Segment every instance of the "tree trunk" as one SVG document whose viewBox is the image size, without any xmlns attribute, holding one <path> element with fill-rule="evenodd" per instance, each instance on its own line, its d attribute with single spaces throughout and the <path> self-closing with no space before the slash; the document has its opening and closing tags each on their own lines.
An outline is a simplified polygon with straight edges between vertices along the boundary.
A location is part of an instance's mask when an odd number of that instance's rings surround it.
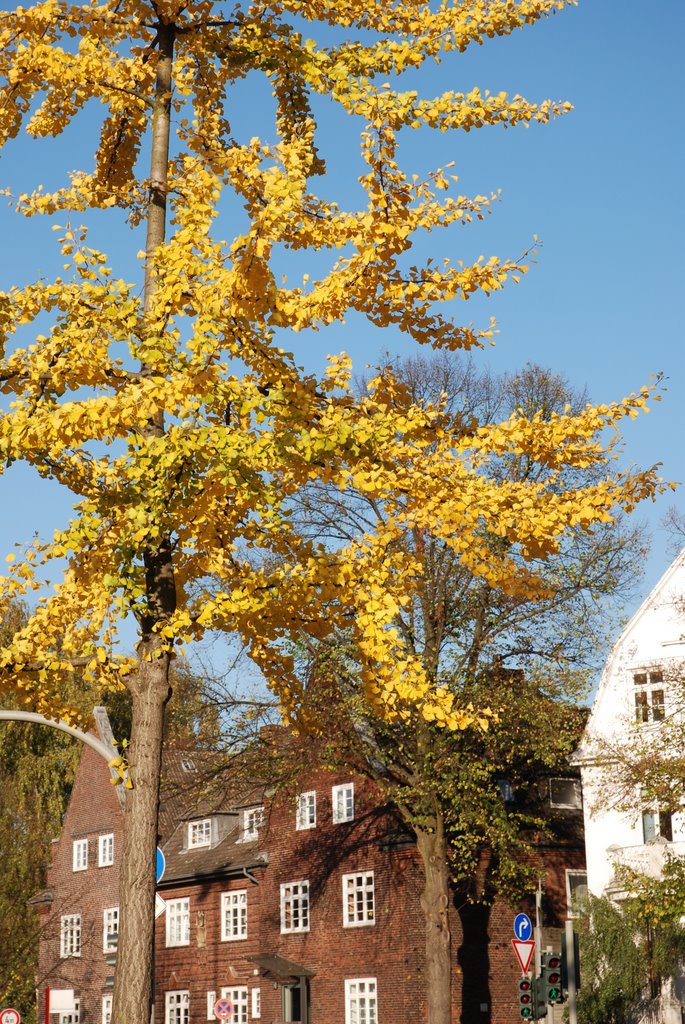
<svg viewBox="0 0 685 1024">
<path fill-rule="evenodd" d="M 135 681 L 131 686 L 133 704 L 131 744 L 129 750 L 130 771 L 135 788 L 127 793 L 124 827 L 124 845 L 119 883 L 120 891 L 120 926 L 114 996 L 113 1017 L 115 1024 L 149 1024 L 153 996 L 153 963 L 155 876 L 159 791 L 165 703 L 169 692 L 168 679 L 168 655 L 143 664 Z"/>
<path fill-rule="evenodd" d="M 449 923 L 449 907 L 450 897 L 447 855 L 442 819 L 438 817 L 435 830 L 431 832 L 416 828 L 417 845 L 424 869 L 424 886 L 421 901 L 426 927 L 426 970 L 425 987 L 427 995 L 428 1024 L 451 1024 L 451 937 Z"/>
<path fill-rule="evenodd" d="M 154 997 L 154 942 L 155 854 L 158 838 L 158 812 L 165 706 L 170 694 L 169 684 L 170 652 L 161 640 L 158 629 L 176 609 L 176 595 L 171 544 L 163 537 L 157 546 L 141 551 L 145 566 L 147 608 L 140 621 L 140 640 L 137 646 L 138 670 L 127 686 L 132 694 L 131 743 L 128 754 L 133 789 L 127 793 L 120 881 L 120 927 L 113 1003 L 112 1024 L 149 1024 Z M 158 51 L 151 144 L 150 185 L 147 225 L 144 313 L 150 313 L 157 284 L 151 258 L 165 239 L 173 56 L 176 27 L 160 22 L 157 26 Z M 142 433 L 146 439 L 163 436 L 165 429 L 162 409 L 152 416 Z M 149 374 L 153 368 L 142 363 L 141 374 Z"/>
</svg>

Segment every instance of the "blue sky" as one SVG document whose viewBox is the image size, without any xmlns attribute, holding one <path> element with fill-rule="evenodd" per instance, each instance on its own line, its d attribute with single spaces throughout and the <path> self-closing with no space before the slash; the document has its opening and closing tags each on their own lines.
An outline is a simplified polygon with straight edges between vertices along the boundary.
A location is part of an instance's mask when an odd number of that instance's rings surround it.
<svg viewBox="0 0 685 1024">
<path fill-rule="evenodd" d="M 406 82 L 427 95 L 446 89 L 519 92 L 532 102 L 549 98 L 572 101 L 574 111 L 548 126 L 448 134 L 423 131 L 402 136 L 401 164 L 416 174 L 454 160 L 460 191 L 472 195 L 502 188 L 502 200 L 485 223 L 430 236 L 416 244 L 416 256 L 470 260 L 479 255 L 517 256 L 538 234 L 543 244 L 536 264 L 519 284 L 492 298 L 460 305 L 463 319 L 481 324 L 496 315 L 500 330 L 495 348 L 474 357 L 495 371 L 513 370 L 530 361 L 551 367 L 599 402 L 619 399 L 661 372 L 668 378 L 664 400 L 626 429 L 624 461 L 645 466 L 662 461 L 665 479 L 685 481 L 682 411 L 685 404 L 685 360 L 682 342 L 685 215 L 682 188 L 685 6 L 681 0 L 581 0 L 581 4 L 539 24 L 450 59 Z M 0 557 L 35 531 L 46 535 L 69 514 L 69 501 L 16 464 L 0 483 Z M 18 142 L 0 158 L 0 183 L 21 192 L 37 182 L 56 183 L 67 169 L 86 164 L 92 147 L 87 121 L 62 141 Z M 5 257 L 0 272 L 0 288 L 26 281 L 57 266 L 49 223 L 18 220 L 0 204 L 0 229 Z M 378 331 L 360 320 L 342 327 L 291 341 L 300 360 L 311 369 L 320 369 L 328 352 L 348 350 L 359 370 L 386 351 L 407 353 L 413 349 L 397 335 Z M 323 100 L 316 109 L 329 176 L 320 189 L 351 206 L 358 197 L 358 126 L 348 124 Z M 269 137 L 270 96 L 250 78 L 233 99 L 230 114 L 236 135 Z M 655 583 L 670 561 L 660 520 L 671 503 L 685 508 L 681 490 L 637 512 L 653 529 L 653 551 L 629 612 Z M 111 247 L 129 276 L 141 273 L 129 255 L 141 247 L 141 238 L 127 239 L 111 220 L 99 219 L 94 224 L 94 244 Z"/>
</svg>

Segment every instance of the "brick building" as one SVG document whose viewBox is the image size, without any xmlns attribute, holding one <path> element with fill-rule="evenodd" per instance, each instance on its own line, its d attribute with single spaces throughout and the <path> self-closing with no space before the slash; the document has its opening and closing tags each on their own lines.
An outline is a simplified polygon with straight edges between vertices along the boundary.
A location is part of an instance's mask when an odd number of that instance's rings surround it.
<svg viewBox="0 0 685 1024">
<path fill-rule="evenodd" d="M 421 870 L 414 844 L 389 807 L 379 807 L 369 782 L 346 773 L 310 772 L 297 793 L 281 791 L 268 797 L 251 783 L 234 784 L 213 801 L 197 797 L 198 755 L 168 755 L 159 827 L 167 866 L 157 892 L 165 906 L 157 919 L 155 952 L 156 1020 L 165 1024 L 201 1024 L 212 1019 L 215 1000 L 223 996 L 233 1002 L 235 1024 L 258 1020 L 264 1024 L 402 1024 L 426 1019 L 424 991 L 424 925 L 420 904 Z M 52 1014 L 50 1024 L 109 1024 L 113 978 L 110 962 L 118 926 L 118 872 L 123 816 L 118 789 L 110 784 L 108 769 L 93 751 L 85 748 L 60 836 L 54 843 L 47 890 L 33 900 L 44 924 L 40 953 L 38 1024 L 45 1024 L 45 987 L 75 989 L 78 1010 Z M 517 984 L 520 973 L 511 945 L 516 908 L 497 902 L 492 908 L 470 905 L 451 907 L 454 967 L 453 1020 L 469 1024 L 506 1024 L 519 1018 Z M 572 779 L 541 782 L 561 820 L 560 842 L 537 851 L 545 893 L 543 946 L 556 947 L 573 889 L 585 881 L 578 783 Z"/>
</svg>

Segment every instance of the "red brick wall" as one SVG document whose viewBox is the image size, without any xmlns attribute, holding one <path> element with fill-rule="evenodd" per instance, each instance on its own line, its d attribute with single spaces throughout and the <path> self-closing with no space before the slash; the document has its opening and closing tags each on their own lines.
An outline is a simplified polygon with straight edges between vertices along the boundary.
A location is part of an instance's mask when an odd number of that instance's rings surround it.
<svg viewBox="0 0 685 1024">
<path fill-rule="evenodd" d="M 376 977 L 378 989 L 379 1024 L 398 1024 L 426 1019 L 423 975 L 424 927 L 420 905 L 421 871 L 414 847 L 387 843 L 388 824 L 394 825 L 386 809 L 377 809 L 370 786 L 355 778 L 355 821 L 334 825 L 331 810 L 331 786 L 352 777 L 322 773 L 309 777 L 305 788 L 317 791 L 317 823 L 314 829 L 297 831 L 294 794 L 281 794 L 274 800 L 259 843 L 268 853 L 268 865 L 252 870 L 251 877 L 217 878 L 179 887 L 165 880 L 159 889 L 163 899 L 190 897 L 190 945 L 173 948 L 166 947 L 165 915 L 157 920 L 156 947 L 156 1024 L 164 1023 L 164 992 L 175 990 L 190 991 L 190 1024 L 202 1024 L 207 1015 L 207 992 L 243 985 L 262 990 L 261 1024 L 276 1024 L 282 1020 L 282 989 L 273 979 L 260 976 L 249 955 L 279 955 L 311 969 L 311 1024 L 345 1024 L 344 979 Z M 52 932 L 41 950 L 41 967 L 53 987 L 75 987 L 82 995 L 82 1024 L 99 1024 L 106 969 L 102 944 L 102 911 L 117 904 L 117 856 L 121 849 L 121 812 L 106 768 L 94 752 L 85 751 L 60 840 L 56 845 L 48 884 L 55 894 L 51 914 Z M 453 1020 L 462 1024 L 509 1024 L 518 1018 L 517 983 L 520 973 L 512 946 L 513 921 L 518 909 L 497 903 L 491 910 L 465 904 L 451 909 L 454 972 Z M 582 853 L 577 849 L 541 851 L 547 929 L 544 941 L 556 942 L 566 903 L 564 867 L 583 868 Z M 376 923 L 371 926 L 343 927 L 342 875 L 349 872 L 374 870 Z M 303 879 L 310 882 L 310 931 L 282 935 L 280 927 L 280 884 Z M 246 889 L 248 923 L 246 939 L 221 942 L 221 892 Z M 59 915 L 80 910 L 83 923 L 83 950 L 81 959 L 59 960 Z M 97 834 L 115 832 L 115 868 L 97 868 Z M 85 835 L 90 843 L 88 871 L 72 872 L 72 842 Z"/>
<path fill-rule="evenodd" d="M 103 910 L 119 905 L 119 874 L 118 863 L 121 855 L 123 818 L 115 787 L 109 782 L 110 774 L 102 758 L 89 747 L 85 747 L 77 773 L 60 837 L 53 845 L 52 862 L 48 872 L 47 888 L 53 895 L 52 904 L 40 908 L 44 937 L 41 942 L 38 985 L 38 1024 L 45 1024 L 45 987 L 76 990 L 81 996 L 81 1024 L 101 1024 L 102 994 L 107 992 L 104 981 L 110 972 L 103 949 Z M 68 914 L 81 914 L 81 957 L 60 958 L 60 917 Z M 98 867 L 98 835 L 114 833 L 114 866 Z M 88 839 L 88 866 L 86 870 L 73 872 L 73 842 L 78 839 Z"/>
</svg>

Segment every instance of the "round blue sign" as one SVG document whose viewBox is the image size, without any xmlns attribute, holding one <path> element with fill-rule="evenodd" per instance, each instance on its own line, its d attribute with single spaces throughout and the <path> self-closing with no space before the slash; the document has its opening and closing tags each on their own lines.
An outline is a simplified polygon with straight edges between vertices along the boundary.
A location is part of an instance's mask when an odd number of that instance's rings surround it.
<svg viewBox="0 0 685 1024">
<path fill-rule="evenodd" d="M 156 882 L 158 885 L 164 875 L 165 867 L 165 858 L 161 848 L 157 847 L 156 852 Z"/>
<path fill-rule="evenodd" d="M 531 938 L 532 932 L 532 924 L 530 918 L 525 913 L 519 913 L 516 917 L 514 923 L 514 930 L 515 938 L 520 941 L 527 941 Z"/>
</svg>

